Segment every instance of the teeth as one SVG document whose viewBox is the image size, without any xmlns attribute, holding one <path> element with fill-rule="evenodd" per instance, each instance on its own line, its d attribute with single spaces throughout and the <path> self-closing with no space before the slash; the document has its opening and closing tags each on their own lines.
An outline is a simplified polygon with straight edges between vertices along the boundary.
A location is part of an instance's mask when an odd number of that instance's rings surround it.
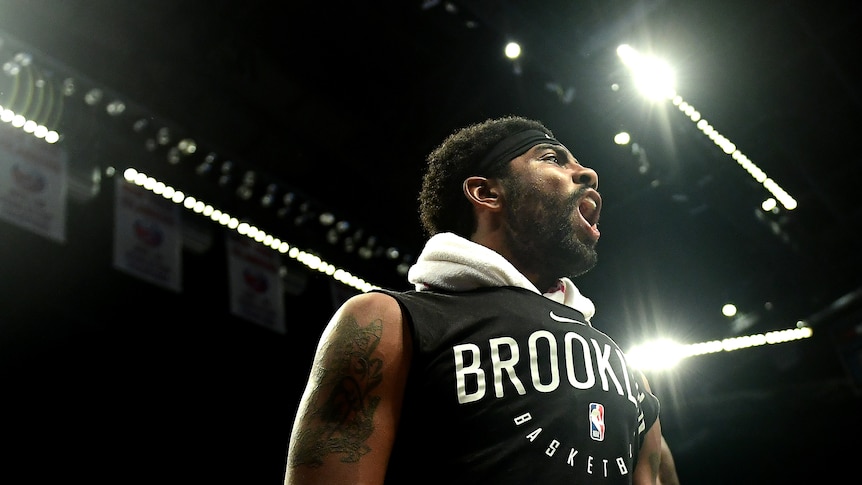
<svg viewBox="0 0 862 485">
<path fill-rule="evenodd" d="M 590 197 L 586 197 L 581 200 L 579 210 L 586 221 L 590 224 L 595 224 L 597 216 L 598 202 L 594 199 Z"/>
</svg>

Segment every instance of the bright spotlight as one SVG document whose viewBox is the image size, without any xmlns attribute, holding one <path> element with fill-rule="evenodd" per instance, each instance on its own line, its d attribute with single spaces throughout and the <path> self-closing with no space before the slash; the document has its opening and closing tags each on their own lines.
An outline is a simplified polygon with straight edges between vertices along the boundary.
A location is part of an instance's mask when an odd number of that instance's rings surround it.
<svg viewBox="0 0 862 485">
<path fill-rule="evenodd" d="M 521 48 L 519 44 L 515 42 L 509 42 L 505 47 L 504 51 L 507 58 L 511 59 L 515 59 L 519 57 L 521 52 Z"/>
<path fill-rule="evenodd" d="M 662 339 L 637 346 L 626 353 L 628 361 L 634 366 L 643 370 L 656 370 L 672 368 L 684 358 L 688 356 L 685 346 L 671 340 L 666 339 Z"/>
<path fill-rule="evenodd" d="M 644 56 L 628 45 L 620 45 L 617 50 L 619 57 L 630 69 L 636 86 L 642 93 L 650 99 L 657 100 L 671 99 L 676 95 L 675 88 L 675 74 L 668 64 L 656 58 Z"/>
<path fill-rule="evenodd" d="M 625 145 L 631 142 L 631 137 L 629 133 L 625 132 L 620 132 L 614 136 L 614 142 L 619 145 Z"/>
<path fill-rule="evenodd" d="M 728 303 L 722 306 L 722 314 L 727 317 L 731 317 L 735 316 L 737 312 L 737 308 L 734 304 L 730 303 Z"/>
</svg>

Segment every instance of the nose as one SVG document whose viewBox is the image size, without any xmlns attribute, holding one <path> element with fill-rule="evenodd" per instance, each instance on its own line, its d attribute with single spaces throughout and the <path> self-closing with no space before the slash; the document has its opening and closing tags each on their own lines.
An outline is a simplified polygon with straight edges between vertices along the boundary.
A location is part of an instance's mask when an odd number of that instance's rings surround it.
<svg viewBox="0 0 862 485">
<path fill-rule="evenodd" d="M 573 180 L 575 183 L 582 184 L 594 189 L 598 189 L 598 175 L 596 171 L 590 168 L 578 165 L 573 176 Z"/>
</svg>

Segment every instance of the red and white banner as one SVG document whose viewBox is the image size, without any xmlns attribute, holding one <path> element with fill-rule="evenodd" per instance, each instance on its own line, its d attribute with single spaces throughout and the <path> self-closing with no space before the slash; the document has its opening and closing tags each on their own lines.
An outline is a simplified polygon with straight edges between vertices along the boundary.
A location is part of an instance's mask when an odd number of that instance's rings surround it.
<svg viewBox="0 0 862 485">
<path fill-rule="evenodd" d="M 282 334 L 286 332 L 284 317 L 284 292 L 279 271 L 281 261 L 276 251 L 245 236 L 229 231 L 226 235 L 228 274 L 230 281 L 230 311 L 235 315 Z"/>
<path fill-rule="evenodd" d="M 226 239 L 230 295 L 230 310 L 232 314 L 282 334 L 286 333 L 283 284 L 279 273 L 280 259 L 276 251 L 247 237 L 227 230 Z"/>
<path fill-rule="evenodd" d="M 66 213 L 68 184 L 67 175 L 68 170 L 66 152 L 59 146 L 49 144 L 5 123 L 0 123 L 0 218 L 45 237 L 61 242 L 66 242 Z"/>
<path fill-rule="evenodd" d="M 121 177 L 116 177 L 113 263 L 115 268 L 154 284 L 177 292 L 181 291 L 182 251 L 182 239 L 180 206 L 143 188 L 128 182 Z"/>
</svg>

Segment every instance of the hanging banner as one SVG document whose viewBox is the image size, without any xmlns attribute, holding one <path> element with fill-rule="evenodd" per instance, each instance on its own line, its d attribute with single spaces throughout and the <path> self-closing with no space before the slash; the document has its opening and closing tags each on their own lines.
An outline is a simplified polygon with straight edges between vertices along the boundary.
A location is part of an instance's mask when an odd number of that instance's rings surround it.
<svg viewBox="0 0 862 485">
<path fill-rule="evenodd" d="M 0 123 L 0 218 L 30 231 L 61 243 L 66 241 L 66 212 L 68 185 L 67 174 L 68 170 L 66 152 L 59 146 L 50 144 L 6 123 Z"/>
<path fill-rule="evenodd" d="M 230 310 L 232 314 L 282 334 L 286 333 L 283 286 L 279 272 L 280 260 L 276 251 L 245 236 L 240 235 L 232 231 L 226 231 L 226 249 L 227 253 L 230 297 Z"/>
<path fill-rule="evenodd" d="M 176 292 L 181 291 L 182 243 L 180 207 L 176 204 L 143 188 L 128 182 L 121 177 L 116 177 L 115 194 L 114 247 L 113 263 L 115 268 L 154 284 Z"/>
</svg>

